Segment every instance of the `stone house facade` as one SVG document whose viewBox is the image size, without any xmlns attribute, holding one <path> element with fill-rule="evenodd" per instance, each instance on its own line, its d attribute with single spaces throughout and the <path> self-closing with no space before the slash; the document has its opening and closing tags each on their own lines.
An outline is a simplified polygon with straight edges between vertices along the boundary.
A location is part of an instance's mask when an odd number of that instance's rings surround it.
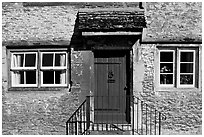
<svg viewBox="0 0 204 137">
<path fill-rule="evenodd" d="M 201 16 L 202 4 L 198 2 L 178 3 L 169 2 L 159 3 L 145 2 L 147 3 L 38 3 L 2 3 L 2 87 L 3 91 L 2 112 L 2 134 L 65 134 L 65 122 L 77 108 L 88 96 L 101 95 L 105 79 L 101 76 L 108 74 L 108 83 L 116 83 L 115 87 L 109 88 L 111 94 L 116 86 L 127 91 L 113 94 L 125 96 L 133 96 L 138 97 L 163 112 L 167 117 L 163 124 L 163 134 L 201 134 L 202 124 L 202 56 L 201 43 L 202 45 L 202 21 Z M 114 78 L 115 74 L 120 76 Z M 121 83 L 116 81 L 122 79 Z M 101 65 L 105 63 L 105 67 Z"/>
</svg>

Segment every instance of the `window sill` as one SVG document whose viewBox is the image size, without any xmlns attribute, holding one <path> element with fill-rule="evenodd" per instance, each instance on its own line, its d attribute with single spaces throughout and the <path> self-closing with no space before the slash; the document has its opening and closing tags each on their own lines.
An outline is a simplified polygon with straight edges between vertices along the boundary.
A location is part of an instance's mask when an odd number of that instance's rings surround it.
<svg viewBox="0 0 204 137">
<path fill-rule="evenodd" d="M 39 88 L 35 87 L 12 87 L 7 90 L 9 91 L 69 91 L 70 87 L 43 87 Z"/>
<path fill-rule="evenodd" d="M 200 91 L 200 89 L 199 88 L 191 87 L 181 87 L 177 88 L 173 87 L 169 88 L 171 87 L 162 87 L 156 90 L 157 91 L 161 92 L 165 91 L 163 92 L 168 91 Z"/>
</svg>

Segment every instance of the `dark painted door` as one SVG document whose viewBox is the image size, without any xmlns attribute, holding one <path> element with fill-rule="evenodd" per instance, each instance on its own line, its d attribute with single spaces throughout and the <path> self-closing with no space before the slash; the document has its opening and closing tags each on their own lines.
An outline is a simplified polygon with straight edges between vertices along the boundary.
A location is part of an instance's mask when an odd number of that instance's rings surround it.
<svg viewBox="0 0 204 137">
<path fill-rule="evenodd" d="M 126 120 L 126 89 L 125 91 L 126 83 L 126 55 L 122 53 L 118 52 L 110 51 L 102 51 L 100 52 L 95 52 L 95 61 L 94 68 L 95 82 L 94 103 L 94 110 L 95 118 L 94 116 L 95 121 L 99 122 L 110 123 L 124 123 Z"/>
</svg>

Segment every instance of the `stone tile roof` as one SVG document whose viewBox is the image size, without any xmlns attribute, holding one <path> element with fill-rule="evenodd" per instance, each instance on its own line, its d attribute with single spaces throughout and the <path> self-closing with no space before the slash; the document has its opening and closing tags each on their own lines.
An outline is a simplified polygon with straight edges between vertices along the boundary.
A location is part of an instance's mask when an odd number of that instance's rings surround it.
<svg viewBox="0 0 204 137">
<path fill-rule="evenodd" d="M 78 14 L 79 22 L 79 30 L 86 31 L 124 31 L 122 30 L 129 31 L 137 31 L 137 29 L 140 29 L 146 27 L 146 23 L 144 14 L 144 10 L 137 8 L 107 8 L 99 9 L 101 8 L 96 8 L 94 9 L 83 9 L 79 10 Z"/>
</svg>

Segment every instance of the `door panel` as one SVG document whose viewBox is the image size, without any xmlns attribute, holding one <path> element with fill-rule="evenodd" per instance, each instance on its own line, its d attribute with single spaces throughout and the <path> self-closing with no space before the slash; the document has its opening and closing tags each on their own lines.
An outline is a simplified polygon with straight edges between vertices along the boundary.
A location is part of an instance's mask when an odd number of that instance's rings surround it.
<svg viewBox="0 0 204 137">
<path fill-rule="evenodd" d="M 95 88 L 94 99 L 95 121 L 103 121 L 104 123 L 104 119 L 107 122 L 120 121 L 124 123 L 126 117 L 125 113 L 126 109 L 126 92 L 124 89 L 126 85 L 126 72 L 125 55 L 123 56 L 102 57 L 95 58 L 95 63 L 94 67 L 95 73 L 94 71 L 95 77 Z"/>
</svg>

